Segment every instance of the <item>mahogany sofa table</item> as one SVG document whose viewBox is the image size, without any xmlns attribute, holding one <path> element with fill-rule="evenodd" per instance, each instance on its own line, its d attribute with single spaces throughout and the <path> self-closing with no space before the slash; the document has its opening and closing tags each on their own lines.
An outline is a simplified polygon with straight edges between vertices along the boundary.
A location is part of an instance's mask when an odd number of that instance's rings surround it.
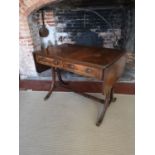
<svg viewBox="0 0 155 155">
<path fill-rule="evenodd" d="M 111 102 L 116 100 L 113 96 L 113 89 L 114 85 L 122 74 L 125 67 L 126 59 L 126 52 L 122 50 L 97 47 L 91 47 L 79 45 L 69 44 L 62 44 L 64 45 L 51 46 L 41 51 L 35 51 L 34 54 L 37 63 L 47 66 L 50 66 L 52 70 L 52 78 L 51 87 L 48 93 L 45 97 L 44 100 L 48 99 L 52 92 L 55 86 L 56 74 L 56 72 L 61 83 L 65 85 L 66 83 L 62 80 L 60 70 L 61 69 L 75 73 L 84 76 L 88 77 L 92 77 L 99 80 L 104 81 L 103 83 L 104 87 L 102 85 L 102 92 L 105 96 L 105 100 L 102 100 L 103 102 L 102 110 L 97 120 L 96 124 L 98 127 L 101 123 L 104 117 L 106 111 Z M 89 96 L 91 95 L 87 95 L 85 96 Z"/>
</svg>

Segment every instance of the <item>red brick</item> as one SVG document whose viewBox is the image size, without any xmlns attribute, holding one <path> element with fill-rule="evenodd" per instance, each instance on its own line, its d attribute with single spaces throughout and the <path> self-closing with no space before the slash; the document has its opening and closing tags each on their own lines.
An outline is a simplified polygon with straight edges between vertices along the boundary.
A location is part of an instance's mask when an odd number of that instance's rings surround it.
<svg viewBox="0 0 155 155">
<path fill-rule="evenodd" d="M 45 4 L 49 3 L 57 0 L 30 0 L 24 1 L 26 0 L 20 0 L 19 5 L 19 16 L 20 14 L 19 21 L 19 28 L 20 26 L 19 38 L 20 46 L 21 46 L 28 52 L 33 51 L 35 47 L 40 47 L 40 43 L 36 43 L 36 45 L 34 45 L 31 34 L 30 33 L 29 26 L 27 18 L 29 14 L 36 10 Z M 45 18 L 46 22 L 50 24 L 51 26 L 54 23 L 52 18 L 51 20 L 51 18 L 53 15 L 54 14 L 50 11 L 47 11 L 45 14 Z M 36 18 L 38 18 L 38 22 L 37 20 L 36 24 L 39 23 L 43 24 L 42 23 L 40 16 L 41 17 L 39 13 L 36 13 Z M 38 30 L 34 31 L 31 33 L 37 34 L 38 32 Z"/>
</svg>

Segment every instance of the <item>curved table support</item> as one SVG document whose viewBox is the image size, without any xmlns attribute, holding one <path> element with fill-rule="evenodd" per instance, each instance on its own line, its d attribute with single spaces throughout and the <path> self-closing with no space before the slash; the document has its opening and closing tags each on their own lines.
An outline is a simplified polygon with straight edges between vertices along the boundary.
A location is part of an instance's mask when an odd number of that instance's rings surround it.
<svg viewBox="0 0 155 155">
<path fill-rule="evenodd" d="M 112 92 L 112 88 L 108 90 L 105 95 L 105 100 L 104 104 L 101 105 L 101 109 L 99 109 L 98 118 L 97 119 L 96 126 L 100 126 L 100 125 L 102 122 L 105 115 L 106 111 L 112 100 L 112 95 L 113 97 Z"/>
<path fill-rule="evenodd" d="M 63 84 L 66 85 L 70 84 L 62 80 L 61 71 L 61 70 L 57 68 L 56 70 L 58 77 L 59 81 Z"/>
<path fill-rule="evenodd" d="M 54 67 L 51 68 L 52 72 L 52 80 L 49 92 L 48 93 L 44 98 L 44 100 L 47 100 L 49 98 L 53 91 L 55 86 L 56 76 L 56 72 Z"/>
<path fill-rule="evenodd" d="M 105 101 L 103 105 L 102 106 L 102 110 L 100 114 L 98 120 L 97 118 L 96 126 L 100 126 L 100 125 L 102 122 L 105 115 L 107 109 L 111 103 L 111 102 L 115 102 L 116 100 L 117 99 L 113 97 L 113 88 L 110 89 L 105 92 Z"/>
</svg>

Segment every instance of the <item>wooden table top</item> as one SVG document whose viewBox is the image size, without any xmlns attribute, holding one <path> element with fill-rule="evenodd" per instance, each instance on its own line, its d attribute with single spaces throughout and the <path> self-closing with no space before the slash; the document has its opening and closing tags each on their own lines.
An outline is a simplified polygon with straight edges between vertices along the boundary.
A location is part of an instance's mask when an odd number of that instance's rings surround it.
<svg viewBox="0 0 155 155">
<path fill-rule="evenodd" d="M 125 51 L 117 49 L 104 48 L 100 47 L 90 47 L 81 45 L 69 44 L 64 44 L 56 46 L 51 46 L 46 49 L 46 52 L 40 51 L 36 51 L 36 53 L 42 56 L 52 58 L 59 58 L 59 59 L 72 61 L 79 62 L 85 64 L 85 63 L 101 67 L 101 68 L 105 68 L 110 65 L 117 61 L 121 56 L 125 54 Z"/>
</svg>

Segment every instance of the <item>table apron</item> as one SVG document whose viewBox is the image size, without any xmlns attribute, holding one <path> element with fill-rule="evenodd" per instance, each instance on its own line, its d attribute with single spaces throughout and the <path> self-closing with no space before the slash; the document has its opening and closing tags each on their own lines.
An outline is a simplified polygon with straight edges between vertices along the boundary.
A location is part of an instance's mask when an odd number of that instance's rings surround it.
<svg viewBox="0 0 155 155">
<path fill-rule="evenodd" d="M 37 55 L 36 58 L 37 62 L 44 65 L 58 68 L 68 71 L 78 74 L 82 76 L 92 77 L 97 79 L 102 80 L 103 76 L 103 69 L 98 67 L 94 67 L 83 64 L 74 63 L 69 61 L 64 61 L 60 59 L 56 58 L 50 58 L 44 57 Z"/>
</svg>

